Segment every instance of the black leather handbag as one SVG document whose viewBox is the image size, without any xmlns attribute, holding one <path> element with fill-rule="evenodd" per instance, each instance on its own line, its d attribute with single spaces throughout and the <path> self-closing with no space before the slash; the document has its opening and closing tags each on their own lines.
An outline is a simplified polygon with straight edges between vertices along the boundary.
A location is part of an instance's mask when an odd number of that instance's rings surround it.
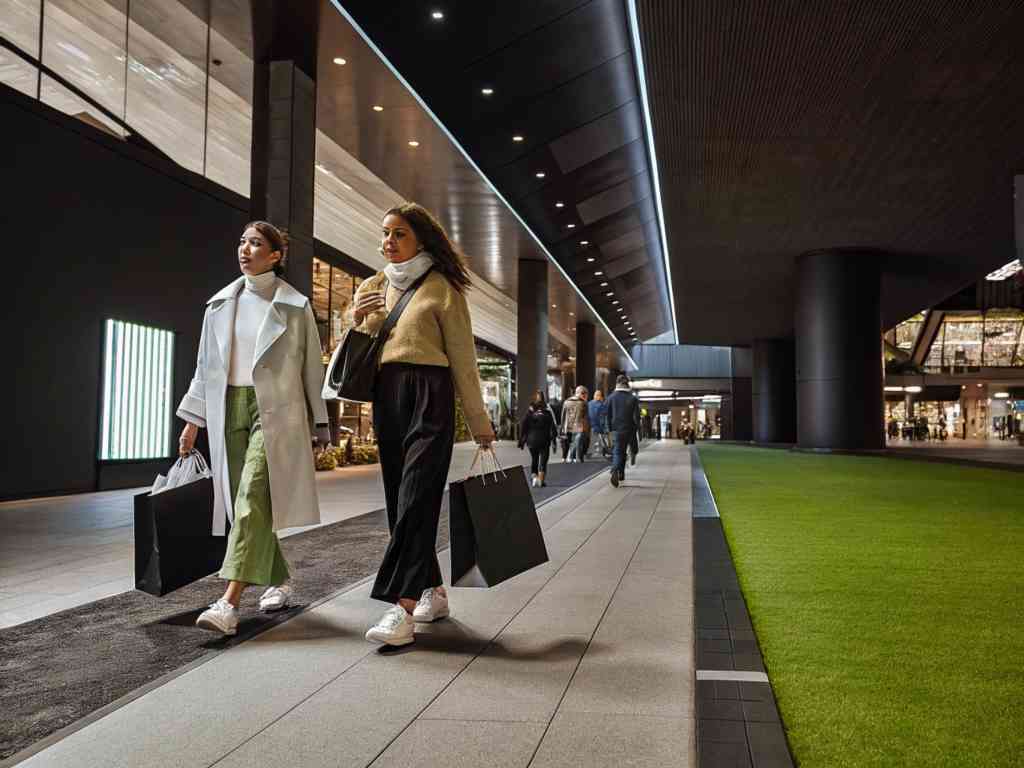
<svg viewBox="0 0 1024 768">
<path fill-rule="evenodd" d="M 328 386 L 335 391 L 338 398 L 359 402 L 372 402 L 380 356 L 384 345 L 400 316 L 418 288 L 430 273 L 429 269 L 425 274 L 415 281 L 394 306 L 377 334 L 373 336 L 352 328 L 348 332 L 333 360 L 328 375 Z"/>
</svg>

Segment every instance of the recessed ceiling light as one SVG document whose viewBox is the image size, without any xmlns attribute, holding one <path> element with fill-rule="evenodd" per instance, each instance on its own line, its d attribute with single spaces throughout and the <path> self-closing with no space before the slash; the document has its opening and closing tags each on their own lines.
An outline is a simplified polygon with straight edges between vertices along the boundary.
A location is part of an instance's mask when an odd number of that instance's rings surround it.
<svg viewBox="0 0 1024 768">
<path fill-rule="evenodd" d="M 552 309 L 556 309 L 557 307 L 557 305 L 556 304 L 552 304 L 551 307 Z"/>
<path fill-rule="evenodd" d="M 609 284 L 606 282 L 602 282 L 600 285 L 600 287 L 607 287 Z M 601 273 L 595 273 L 598 274 L 603 274 Z"/>
<path fill-rule="evenodd" d="M 540 171 L 535 174 L 536 178 L 541 179 L 545 178 L 546 176 L 545 172 Z"/>
<path fill-rule="evenodd" d="M 608 297 L 610 297 L 614 296 L 614 292 L 612 291 L 610 291 L 606 293 L 607 298 Z"/>
<path fill-rule="evenodd" d="M 588 257 L 587 260 L 588 263 L 591 263 L 595 261 L 595 258 L 593 257 Z"/>
<path fill-rule="evenodd" d="M 564 207 L 564 203 L 560 201 L 558 202 L 556 202 L 555 207 L 558 208 L 562 208 Z"/>
<path fill-rule="evenodd" d="M 570 310 L 569 314 L 570 316 L 574 316 L 574 312 L 571 312 Z"/>
<path fill-rule="evenodd" d="M 521 135 L 517 135 L 512 136 L 512 140 L 515 142 L 523 142 L 525 138 Z"/>
<path fill-rule="evenodd" d="M 573 229 L 577 226 L 573 223 L 571 223 L 567 225 L 568 230 L 569 229 Z"/>
<path fill-rule="evenodd" d="M 604 274 L 603 271 L 595 271 L 594 274 L 596 276 L 601 276 Z"/>
<path fill-rule="evenodd" d="M 611 303 L 614 305 L 618 305 L 619 304 L 619 300 L 615 300 Z"/>
<path fill-rule="evenodd" d="M 384 109 L 384 107 L 380 105 L 374 105 L 373 104 L 372 109 L 377 112 L 382 112 Z"/>
<path fill-rule="evenodd" d="M 444 18 L 444 13 L 439 10 L 434 10 L 431 14 L 431 18 L 436 21 L 443 20 Z"/>
<path fill-rule="evenodd" d="M 581 240 L 580 243 L 581 246 L 585 246 L 589 244 L 589 241 L 587 240 Z"/>
<path fill-rule="evenodd" d="M 481 89 L 481 93 L 486 96 L 491 96 L 494 92 L 493 88 L 487 87 L 485 87 Z"/>
<path fill-rule="evenodd" d="M 419 142 L 414 140 L 410 140 L 407 144 L 411 147 L 417 147 L 419 146 Z"/>
</svg>

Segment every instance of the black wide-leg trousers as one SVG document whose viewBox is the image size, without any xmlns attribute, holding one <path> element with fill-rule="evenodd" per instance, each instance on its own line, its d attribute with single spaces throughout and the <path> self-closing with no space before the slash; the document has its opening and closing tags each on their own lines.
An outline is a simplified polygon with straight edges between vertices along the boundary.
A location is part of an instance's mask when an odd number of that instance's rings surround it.
<svg viewBox="0 0 1024 768">
<path fill-rule="evenodd" d="M 382 365 L 376 382 L 373 407 L 373 420 L 379 452 L 391 538 L 371 593 L 373 598 L 395 604 L 400 598 L 419 599 L 423 590 L 443 584 L 435 547 L 441 504 L 452 456 L 455 425 L 454 390 L 450 369 L 446 367 L 405 364 Z"/>
</svg>

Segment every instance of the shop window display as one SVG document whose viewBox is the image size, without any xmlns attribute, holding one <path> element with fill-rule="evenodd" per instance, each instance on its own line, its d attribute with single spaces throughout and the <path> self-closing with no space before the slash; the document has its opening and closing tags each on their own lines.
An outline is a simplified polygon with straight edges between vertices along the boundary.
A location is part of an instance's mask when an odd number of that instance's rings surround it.
<svg viewBox="0 0 1024 768">
<path fill-rule="evenodd" d="M 512 365 L 509 359 L 495 352 L 478 346 L 477 355 L 483 400 L 499 439 L 513 439 L 515 435 L 515 420 L 512 414 Z"/>
<path fill-rule="evenodd" d="M 984 367 L 1024 367 L 1024 337 L 1024 312 L 1017 310 L 990 310 L 984 313 L 950 313 L 944 319 L 925 361 L 925 369 L 930 371 L 951 370 Z M 896 330 L 898 343 L 902 326 L 897 326 Z"/>
</svg>

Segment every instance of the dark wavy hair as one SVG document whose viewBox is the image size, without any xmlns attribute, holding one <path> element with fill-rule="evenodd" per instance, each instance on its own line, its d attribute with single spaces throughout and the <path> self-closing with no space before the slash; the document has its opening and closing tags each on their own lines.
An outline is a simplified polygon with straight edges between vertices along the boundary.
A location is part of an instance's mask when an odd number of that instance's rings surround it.
<svg viewBox="0 0 1024 768">
<path fill-rule="evenodd" d="M 250 228 L 255 228 L 270 244 L 272 250 L 281 252 L 281 258 L 274 264 L 273 269 L 276 275 L 280 276 L 284 274 L 287 265 L 287 261 L 289 240 L 287 232 L 278 228 L 269 222 L 257 220 L 247 223 L 242 232 Z"/>
<path fill-rule="evenodd" d="M 426 208 L 416 203 L 410 202 L 392 208 L 385 212 L 384 217 L 394 214 L 404 219 L 412 229 L 423 249 L 431 254 L 434 260 L 435 268 L 445 276 L 457 291 L 464 293 L 472 285 L 464 256 L 451 241 L 445 230 L 433 215 Z"/>
<path fill-rule="evenodd" d="M 529 405 L 532 407 L 537 406 L 539 410 L 543 410 L 547 408 L 547 403 L 546 398 L 542 390 L 538 389 L 534 393 Z"/>
</svg>

